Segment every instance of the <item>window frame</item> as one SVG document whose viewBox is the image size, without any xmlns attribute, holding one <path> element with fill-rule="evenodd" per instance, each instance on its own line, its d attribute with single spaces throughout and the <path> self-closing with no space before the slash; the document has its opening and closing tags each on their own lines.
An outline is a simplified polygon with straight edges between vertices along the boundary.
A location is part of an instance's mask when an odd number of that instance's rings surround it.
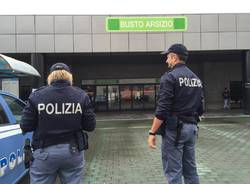
<svg viewBox="0 0 250 184">
<path fill-rule="evenodd" d="M 1 125 L 3 126 L 13 124 L 18 124 L 20 123 L 16 121 L 16 118 L 13 113 L 5 99 L 4 96 L 15 99 L 16 100 L 25 106 L 25 102 L 20 99 L 17 97 L 13 95 L 3 92 L 1 92 L 0 95 L 0 102 L 3 108 L 3 110 L 4 110 L 8 120 L 8 123 L 5 123 Z"/>
</svg>

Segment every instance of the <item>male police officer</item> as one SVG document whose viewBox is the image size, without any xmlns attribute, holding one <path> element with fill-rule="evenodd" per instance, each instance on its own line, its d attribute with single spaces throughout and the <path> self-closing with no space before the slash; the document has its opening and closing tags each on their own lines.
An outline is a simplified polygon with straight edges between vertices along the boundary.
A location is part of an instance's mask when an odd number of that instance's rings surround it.
<svg viewBox="0 0 250 184">
<path fill-rule="evenodd" d="M 62 183 L 78 184 L 82 183 L 82 170 L 84 166 L 84 157 L 82 149 L 79 149 L 79 131 L 81 136 L 82 130 L 93 131 L 96 124 L 95 115 L 92 108 L 90 100 L 84 91 L 79 88 L 72 86 L 72 75 L 68 66 L 63 63 L 57 63 L 52 65 L 48 79 L 48 86 L 41 87 L 30 95 L 26 106 L 23 111 L 22 121 L 20 125 L 23 133 L 33 131 L 33 135 L 32 146 L 34 150 L 33 155 L 34 159 L 30 167 L 30 176 L 31 184 L 54 184 L 58 173 Z"/>
<path fill-rule="evenodd" d="M 167 58 L 166 62 L 170 70 L 161 77 L 160 88 L 157 101 L 157 105 L 155 115 L 152 126 L 149 132 L 148 142 L 149 148 L 156 148 L 155 140 L 156 142 L 156 132 L 160 130 L 162 137 L 162 158 L 164 174 L 167 178 L 169 184 L 182 184 L 182 174 L 184 177 L 185 184 L 199 184 L 199 180 L 196 167 L 195 158 L 195 142 L 197 135 L 197 116 L 202 114 L 203 110 L 202 107 L 202 84 L 200 80 L 185 64 L 188 56 L 188 52 L 185 46 L 181 44 L 174 44 L 166 51 L 162 54 L 167 54 Z"/>
</svg>

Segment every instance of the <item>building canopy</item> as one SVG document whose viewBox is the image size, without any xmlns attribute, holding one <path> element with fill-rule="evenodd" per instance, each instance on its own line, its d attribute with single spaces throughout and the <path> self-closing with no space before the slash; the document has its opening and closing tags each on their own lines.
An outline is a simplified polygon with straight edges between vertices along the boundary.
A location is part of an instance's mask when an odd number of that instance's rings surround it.
<svg viewBox="0 0 250 184">
<path fill-rule="evenodd" d="M 32 66 L 26 63 L 15 59 L 4 55 L 0 54 L 0 78 L 9 78 L 26 76 L 30 75 L 40 77 L 40 75 L 38 71 Z"/>
</svg>

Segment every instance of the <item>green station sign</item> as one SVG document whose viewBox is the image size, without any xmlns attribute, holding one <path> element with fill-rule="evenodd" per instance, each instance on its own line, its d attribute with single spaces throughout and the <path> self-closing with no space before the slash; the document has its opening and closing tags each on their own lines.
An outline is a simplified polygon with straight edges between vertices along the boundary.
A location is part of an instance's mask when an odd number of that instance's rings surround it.
<svg viewBox="0 0 250 184">
<path fill-rule="evenodd" d="M 183 16 L 177 16 L 175 17 L 107 17 L 106 20 L 106 31 L 109 32 L 123 32 L 150 31 L 154 32 L 155 31 L 186 31 L 187 29 L 187 17 Z"/>
</svg>

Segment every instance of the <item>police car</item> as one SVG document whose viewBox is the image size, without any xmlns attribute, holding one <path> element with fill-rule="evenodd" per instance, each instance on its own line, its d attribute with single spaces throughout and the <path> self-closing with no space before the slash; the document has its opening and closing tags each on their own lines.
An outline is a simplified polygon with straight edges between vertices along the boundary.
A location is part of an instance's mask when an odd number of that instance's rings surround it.
<svg viewBox="0 0 250 184">
<path fill-rule="evenodd" d="M 23 101 L 17 97 L 7 92 L 0 91 L 0 183 L 7 184 L 17 183 L 28 171 L 24 166 L 24 155 L 23 153 L 24 141 L 27 137 L 31 139 L 32 134 L 31 133 L 23 135 L 19 125 L 21 119 L 22 111 L 25 105 Z M 0 54 L 0 78 L 7 78 L 18 77 L 27 75 L 40 76 L 40 75 L 31 65 Z"/>
</svg>

